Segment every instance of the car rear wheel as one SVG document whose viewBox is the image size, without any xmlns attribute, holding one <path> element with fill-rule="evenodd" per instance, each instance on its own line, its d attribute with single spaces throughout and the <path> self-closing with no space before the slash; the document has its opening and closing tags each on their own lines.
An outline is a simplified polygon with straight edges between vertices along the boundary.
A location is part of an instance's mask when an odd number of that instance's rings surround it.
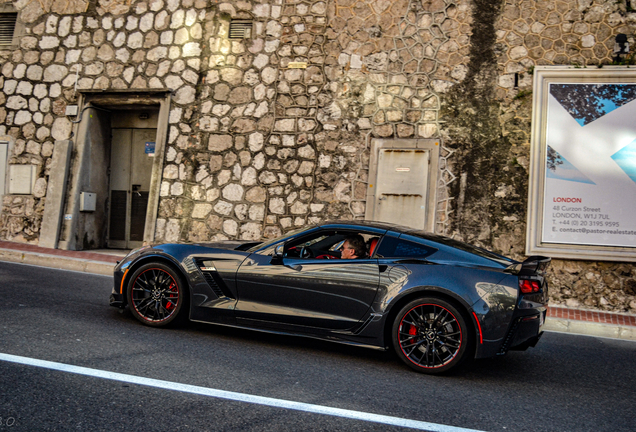
<svg viewBox="0 0 636 432">
<path fill-rule="evenodd" d="M 167 326 L 187 313 L 187 293 L 182 277 L 171 267 L 162 263 L 149 263 L 142 266 L 133 273 L 128 286 L 128 303 L 133 314 L 138 320 L 147 325 L 157 327 Z"/>
<path fill-rule="evenodd" d="M 401 359 L 413 369 L 419 372 L 431 374 L 446 372 L 462 363 L 469 352 L 468 347 L 472 339 L 464 317 L 456 307 L 448 302 L 441 299 L 424 297 L 413 301 L 404 306 L 397 315 L 392 327 L 392 339 L 394 348 Z"/>
</svg>

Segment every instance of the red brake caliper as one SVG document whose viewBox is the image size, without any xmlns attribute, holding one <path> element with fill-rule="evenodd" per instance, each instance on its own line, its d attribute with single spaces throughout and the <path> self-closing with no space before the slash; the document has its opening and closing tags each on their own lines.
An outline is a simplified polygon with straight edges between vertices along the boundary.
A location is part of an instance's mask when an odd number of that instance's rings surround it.
<svg viewBox="0 0 636 432">
<path fill-rule="evenodd" d="M 167 305 L 166 303 L 166 309 L 168 310 L 172 310 L 170 309 L 174 308 L 174 304 L 170 301 L 168 301 Z M 170 289 L 171 292 L 175 292 L 176 291 L 176 287 L 174 283 L 172 283 L 169 289 Z"/>
<path fill-rule="evenodd" d="M 411 325 L 410 325 L 408 333 L 413 336 L 417 335 L 417 328 L 415 326 Z"/>
</svg>

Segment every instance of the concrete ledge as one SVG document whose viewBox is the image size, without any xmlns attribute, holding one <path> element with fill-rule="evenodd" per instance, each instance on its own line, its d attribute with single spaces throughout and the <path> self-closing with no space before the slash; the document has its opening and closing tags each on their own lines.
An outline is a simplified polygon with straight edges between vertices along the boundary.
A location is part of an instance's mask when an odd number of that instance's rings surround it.
<svg viewBox="0 0 636 432">
<path fill-rule="evenodd" d="M 584 335 L 636 341 L 636 327 L 624 326 L 613 324 L 608 324 L 585 321 L 571 320 L 558 318 L 548 317 L 545 322 L 543 330 Z"/>
<path fill-rule="evenodd" d="M 114 268 L 114 264 L 105 262 L 95 261 L 68 257 L 54 256 L 49 255 L 4 249 L 0 249 L 0 261 L 5 261 L 67 270 L 112 276 Z"/>
</svg>

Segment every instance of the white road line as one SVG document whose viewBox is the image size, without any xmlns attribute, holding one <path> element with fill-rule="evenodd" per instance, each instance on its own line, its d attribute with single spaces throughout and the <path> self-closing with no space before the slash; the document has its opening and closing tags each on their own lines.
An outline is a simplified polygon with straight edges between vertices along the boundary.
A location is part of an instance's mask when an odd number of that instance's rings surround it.
<svg viewBox="0 0 636 432">
<path fill-rule="evenodd" d="M 15 363 L 99 378 L 152 387 L 236 401 L 319 414 L 410 428 L 434 432 L 483 432 L 475 430 L 401 418 L 311 404 L 246 394 L 159 380 L 83 367 L 13 355 L 0 353 L 0 360 Z"/>
</svg>

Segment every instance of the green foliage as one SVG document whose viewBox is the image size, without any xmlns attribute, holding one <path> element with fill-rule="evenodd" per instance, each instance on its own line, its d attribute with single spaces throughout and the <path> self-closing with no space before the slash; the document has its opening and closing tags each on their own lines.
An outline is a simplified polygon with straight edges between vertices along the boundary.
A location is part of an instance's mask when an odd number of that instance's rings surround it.
<svg viewBox="0 0 636 432">
<path fill-rule="evenodd" d="M 530 90 L 522 90 L 517 93 L 517 95 L 512 99 L 516 100 L 524 98 L 532 94 L 532 91 Z"/>
<path fill-rule="evenodd" d="M 627 66 L 632 65 L 636 65 L 636 62 L 635 53 L 631 53 L 623 57 L 618 57 L 618 61 L 614 58 L 611 64 L 612 65 L 625 65 Z"/>
</svg>

